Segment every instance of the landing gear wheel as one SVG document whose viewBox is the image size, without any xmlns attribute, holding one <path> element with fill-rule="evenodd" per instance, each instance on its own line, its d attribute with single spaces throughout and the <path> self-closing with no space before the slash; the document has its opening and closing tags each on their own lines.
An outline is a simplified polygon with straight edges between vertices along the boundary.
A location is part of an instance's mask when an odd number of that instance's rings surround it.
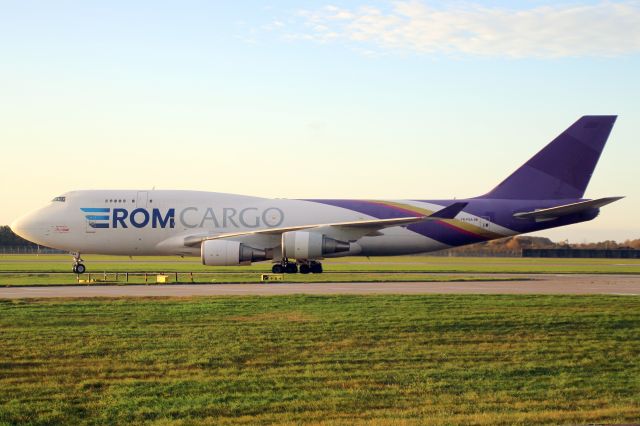
<svg viewBox="0 0 640 426">
<path fill-rule="evenodd" d="M 301 274 L 308 274 L 310 271 L 310 266 L 307 264 L 301 264 L 299 270 Z"/>
<path fill-rule="evenodd" d="M 323 272 L 323 268 L 321 263 L 317 262 L 315 262 L 310 265 L 310 271 L 315 274 L 317 273 L 318 274 Z"/>
<path fill-rule="evenodd" d="M 284 267 L 280 264 L 274 264 L 272 267 L 272 273 L 276 274 L 280 274 L 284 273 Z"/>
<path fill-rule="evenodd" d="M 73 273 L 79 274 L 83 274 L 86 270 L 85 266 L 83 265 L 83 261 L 79 252 L 73 252 L 69 253 L 73 256 L 73 267 L 72 269 Z"/>
<path fill-rule="evenodd" d="M 298 268 L 296 264 L 294 263 L 287 263 L 285 267 L 285 272 L 291 274 L 296 273 L 298 272 Z"/>
</svg>

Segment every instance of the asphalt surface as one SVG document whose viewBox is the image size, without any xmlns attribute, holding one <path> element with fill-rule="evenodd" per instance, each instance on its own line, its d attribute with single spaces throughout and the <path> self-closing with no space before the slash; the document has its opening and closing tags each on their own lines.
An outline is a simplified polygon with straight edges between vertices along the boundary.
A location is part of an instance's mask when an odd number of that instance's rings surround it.
<svg viewBox="0 0 640 426">
<path fill-rule="evenodd" d="M 543 274 L 519 275 L 524 280 L 486 282 L 387 282 L 383 283 L 371 282 L 345 283 L 276 283 L 254 284 L 195 284 L 104 286 L 98 285 L 31 287 L 10 287 L 0 288 L 0 299 L 37 298 L 134 297 L 179 297 L 202 296 L 244 295 L 329 294 L 576 294 L 594 294 L 640 296 L 640 275 L 598 275 L 576 274 L 559 275 Z M 497 278 L 504 277 L 496 274 Z"/>
</svg>

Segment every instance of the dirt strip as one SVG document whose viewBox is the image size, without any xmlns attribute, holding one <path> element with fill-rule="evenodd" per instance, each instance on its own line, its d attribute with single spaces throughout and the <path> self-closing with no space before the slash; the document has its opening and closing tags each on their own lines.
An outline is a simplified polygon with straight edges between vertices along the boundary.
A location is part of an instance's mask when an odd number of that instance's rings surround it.
<svg viewBox="0 0 640 426">
<path fill-rule="evenodd" d="M 4 287 L 0 289 L 0 299 L 36 298 L 137 297 L 167 296 L 172 297 L 234 295 L 275 295 L 298 294 L 596 294 L 640 296 L 640 276 L 618 275 L 599 275 L 575 274 L 567 275 L 533 274 L 522 275 L 523 281 L 470 282 L 389 282 L 381 283 L 369 282 L 347 283 L 221 284 L 200 284 L 103 286 Z"/>
</svg>

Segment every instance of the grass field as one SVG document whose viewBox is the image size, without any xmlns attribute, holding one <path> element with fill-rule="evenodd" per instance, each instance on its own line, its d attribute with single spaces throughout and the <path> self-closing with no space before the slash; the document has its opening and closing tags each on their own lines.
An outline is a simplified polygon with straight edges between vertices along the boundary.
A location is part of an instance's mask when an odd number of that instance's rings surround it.
<svg viewBox="0 0 640 426">
<path fill-rule="evenodd" d="M 623 273 L 640 274 L 640 259 L 566 259 L 470 257 L 400 256 L 395 257 L 354 257 L 326 259 L 322 262 L 328 272 L 445 272 L 520 273 Z M 89 255 L 83 256 L 89 272 L 165 272 L 169 271 L 188 272 L 270 272 L 271 263 L 266 262 L 240 267 L 212 267 L 201 265 L 199 257 L 137 257 L 131 258 L 120 256 Z M 0 272 L 69 272 L 72 264 L 71 255 L 0 255 Z"/>
<path fill-rule="evenodd" d="M 513 281 L 515 278 L 505 276 L 501 277 L 465 274 L 461 275 L 432 274 L 420 273 L 392 273 L 388 272 L 362 273 L 342 272 L 344 273 L 302 274 L 287 274 L 283 282 L 292 283 L 345 282 L 447 282 L 454 281 L 458 282 L 507 281 Z M 99 285 L 104 284 L 131 285 L 156 284 L 156 274 L 147 274 L 145 282 L 145 275 L 140 273 L 130 274 L 127 281 L 126 275 L 110 273 L 106 274 L 84 274 L 80 278 L 90 282 L 79 282 L 75 274 L 69 273 L 58 273 L 36 272 L 34 273 L 0 273 L 0 286 L 7 287 L 31 286 L 76 285 Z M 260 282 L 260 274 L 256 272 L 200 272 L 195 274 L 179 273 L 176 281 L 175 274 L 168 274 L 168 283 L 177 284 L 188 284 L 193 283 L 202 284 L 255 283 Z"/>
<path fill-rule="evenodd" d="M 0 301 L 0 424 L 266 424 L 270 423 L 311 424 L 570 424 L 631 422 L 640 420 L 640 298 L 603 296 L 464 296 L 309 296 L 154 299 Z"/>
<path fill-rule="evenodd" d="M 354 281 L 436 281 L 465 280 L 481 281 L 489 278 L 473 274 L 576 273 L 603 274 L 640 274 L 640 259 L 545 259 L 523 258 L 466 258 L 411 256 L 373 258 L 355 257 L 324 260 L 325 273 L 321 275 L 286 275 L 287 282 Z M 139 257 L 133 258 L 97 255 L 85 257 L 86 266 L 94 279 L 104 279 L 104 273 L 108 274 L 105 281 L 115 281 L 115 273 L 150 273 L 148 280 L 153 280 L 156 273 L 180 273 L 179 282 L 191 282 L 190 272 L 194 272 L 194 283 L 241 283 L 258 281 L 259 273 L 270 272 L 270 263 L 260 263 L 245 267 L 208 267 L 201 264 L 198 258 L 160 257 Z M 0 255 L 0 286 L 15 285 L 56 285 L 77 284 L 76 276 L 70 272 L 71 257 L 63 255 Z M 130 276 L 130 282 L 140 284 L 145 282 L 142 275 Z M 466 275 L 454 277 L 445 275 L 454 273 Z M 120 283 L 124 283 L 124 277 L 119 275 Z M 89 278 L 86 274 L 81 278 Z"/>
</svg>

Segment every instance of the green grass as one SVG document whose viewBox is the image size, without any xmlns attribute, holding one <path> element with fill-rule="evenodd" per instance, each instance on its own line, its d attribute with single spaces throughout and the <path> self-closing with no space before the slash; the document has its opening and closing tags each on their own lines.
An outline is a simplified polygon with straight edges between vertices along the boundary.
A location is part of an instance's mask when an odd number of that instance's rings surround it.
<svg viewBox="0 0 640 426">
<path fill-rule="evenodd" d="M 402 281 L 484 281 L 509 280 L 509 277 L 487 277 L 479 274 L 569 273 L 583 273 L 640 274 L 640 259 L 545 259 L 523 258 L 459 258 L 415 256 L 373 258 L 357 257 L 324 260 L 325 273 L 321 275 L 286 275 L 286 282 L 379 282 Z M 259 281 L 259 274 L 270 271 L 270 263 L 260 263 L 244 267 L 210 267 L 202 265 L 198 258 L 160 257 L 137 257 L 133 259 L 126 257 L 94 255 L 84 257 L 91 278 L 125 284 L 124 272 L 139 274 L 130 276 L 129 284 L 145 284 L 143 273 L 149 273 L 148 282 L 154 282 L 156 273 L 169 273 L 175 282 L 174 272 L 179 272 L 178 282 L 191 282 L 190 272 L 194 272 L 193 283 L 254 283 Z M 76 275 L 70 272 L 71 257 L 63 255 L 0 255 L 0 286 L 53 285 L 66 285 L 77 284 Z M 115 279 L 115 272 L 120 273 L 119 280 Z M 80 278 L 88 280 L 89 275 L 85 274 Z"/>
<path fill-rule="evenodd" d="M 323 263 L 327 272 L 423 272 L 452 273 L 595 273 L 640 274 L 640 259 L 553 259 L 519 258 L 480 258 L 409 256 L 398 257 L 354 257 L 331 259 L 325 259 Z M 210 267 L 202 265 L 199 258 L 159 257 L 136 257 L 132 259 L 120 256 L 87 255 L 83 257 L 89 272 L 193 272 L 266 272 L 270 270 L 270 263 L 264 262 L 245 267 Z M 70 255 L 0 255 L 0 272 L 70 272 L 72 262 Z"/>
<path fill-rule="evenodd" d="M 282 282 L 291 283 L 348 282 L 454 282 L 512 281 L 516 279 L 511 277 L 499 277 L 468 275 L 456 275 L 413 273 L 346 273 L 300 274 L 286 274 Z M 99 285 L 104 284 L 131 285 L 156 284 L 156 274 L 148 274 L 145 282 L 145 275 L 140 273 L 130 274 L 127 281 L 126 274 L 83 274 L 80 279 L 88 282 L 79 282 L 76 275 L 71 273 L 58 273 L 37 272 L 33 273 L 0 273 L 0 286 L 8 287 L 31 286 L 80 285 Z M 192 284 L 260 283 L 260 274 L 255 272 L 238 272 L 234 273 L 222 272 L 206 273 L 200 272 L 195 274 L 179 273 L 176 281 L 175 274 L 168 274 L 168 283 L 175 284 Z"/>
<path fill-rule="evenodd" d="M 640 298 L 605 296 L 311 296 L 148 299 L 0 301 L 0 424 L 272 424 L 568 424 L 632 422 L 640 418 Z"/>
</svg>

